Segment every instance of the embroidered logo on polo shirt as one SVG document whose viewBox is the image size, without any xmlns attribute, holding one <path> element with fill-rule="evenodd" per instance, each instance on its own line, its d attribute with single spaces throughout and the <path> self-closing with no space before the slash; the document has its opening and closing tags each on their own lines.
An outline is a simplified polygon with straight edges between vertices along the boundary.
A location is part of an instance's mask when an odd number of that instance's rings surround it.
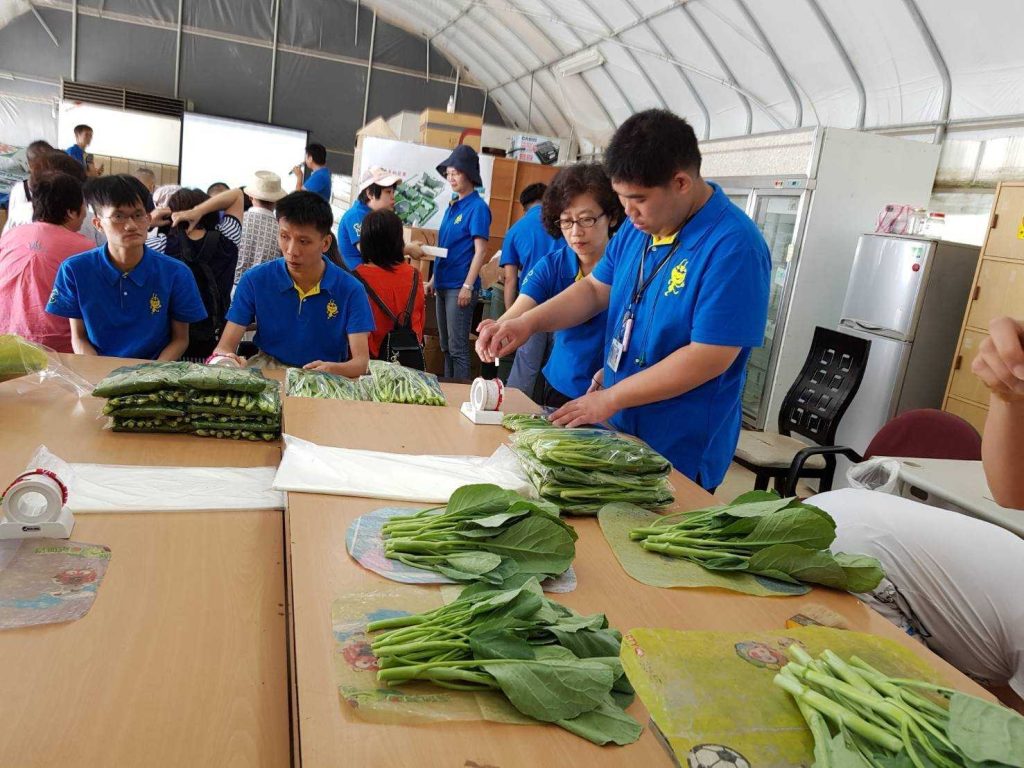
<svg viewBox="0 0 1024 768">
<path fill-rule="evenodd" d="M 685 287 L 687 274 L 688 259 L 684 259 L 678 264 L 670 272 L 665 296 L 676 295 Z"/>
<path fill-rule="evenodd" d="M 339 312 L 338 307 L 334 300 L 330 299 L 326 306 L 326 314 L 328 319 L 332 319 L 337 316 Z"/>
<path fill-rule="evenodd" d="M 462 222 L 463 218 L 463 214 L 459 214 L 454 220 L 454 224 L 459 224 Z"/>
<path fill-rule="evenodd" d="M 152 315 L 157 313 L 162 309 L 162 304 L 159 298 L 155 292 L 151 297 L 149 301 L 149 305 Z"/>
<path fill-rule="evenodd" d="M 353 225 L 353 229 L 356 235 L 361 235 L 361 223 L 357 223 Z"/>
<path fill-rule="evenodd" d="M 59 291 L 55 287 L 52 291 L 48 301 L 48 303 L 56 303 L 59 297 Z"/>
</svg>

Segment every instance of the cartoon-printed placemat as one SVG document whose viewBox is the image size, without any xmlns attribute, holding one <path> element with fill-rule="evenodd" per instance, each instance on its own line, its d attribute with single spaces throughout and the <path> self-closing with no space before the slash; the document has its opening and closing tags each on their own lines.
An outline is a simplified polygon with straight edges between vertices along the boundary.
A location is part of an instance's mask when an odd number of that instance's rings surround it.
<svg viewBox="0 0 1024 768">
<path fill-rule="evenodd" d="M 437 585 L 458 583 L 438 573 L 412 567 L 385 556 L 382 529 L 385 523 L 394 516 L 411 514 L 409 508 L 381 508 L 356 518 L 349 527 L 346 534 L 346 547 L 348 552 L 361 566 L 390 580 L 406 584 Z M 541 584 L 545 592 L 564 593 L 574 591 L 578 583 L 572 567 L 555 579 L 545 579 Z"/>
<path fill-rule="evenodd" d="M 628 537 L 632 529 L 651 524 L 661 516 L 628 504 L 609 504 L 599 511 L 598 519 L 603 533 L 617 559 L 629 576 L 640 582 L 651 586 L 667 588 L 682 587 L 694 588 L 705 587 L 717 587 L 756 596 L 799 596 L 809 592 L 809 587 L 745 573 L 732 573 L 724 571 L 709 571 L 694 563 L 647 550 Z"/>
<path fill-rule="evenodd" d="M 12 629 L 35 625 L 72 621 L 83 617 L 91 608 L 111 557 L 111 550 L 105 546 L 45 538 L 41 539 L 9 540 L 0 542 L 0 629 Z"/>
<path fill-rule="evenodd" d="M 775 674 L 787 661 L 785 649 L 797 642 L 814 656 L 829 648 L 844 659 L 856 654 L 875 667 L 894 676 L 935 680 L 937 675 L 921 658 L 897 643 L 875 636 L 830 628 L 808 627 L 778 631 L 739 633 L 697 632 L 637 628 L 625 634 L 620 655 L 627 676 L 681 766 L 727 765 L 750 768 L 787 768 L 812 764 L 813 739 L 792 698 L 772 683 Z"/>
<path fill-rule="evenodd" d="M 423 723 L 427 722 L 483 720 L 506 723 L 536 724 L 516 711 L 500 692 L 471 692 L 448 690 L 426 683 L 390 687 L 376 680 L 378 663 L 370 648 L 371 639 L 366 630 L 368 622 L 431 610 L 444 604 L 440 590 L 434 589 L 410 589 L 396 586 L 373 592 L 351 593 L 336 599 L 332 606 L 332 626 L 334 637 L 335 677 L 341 701 L 353 708 L 360 719 L 380 723 Z"/>
</svg>

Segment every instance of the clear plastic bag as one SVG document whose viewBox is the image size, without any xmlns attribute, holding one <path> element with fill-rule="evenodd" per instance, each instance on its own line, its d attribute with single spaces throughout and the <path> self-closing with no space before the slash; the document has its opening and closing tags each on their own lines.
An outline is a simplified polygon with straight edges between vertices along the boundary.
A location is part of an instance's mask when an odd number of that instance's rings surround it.
<svg viewBox="0 0 1024 768">
<path fill-rule="evenodd" d="M 114 370 L 95 387 L 93 394 L 98 397 L 108 398 L 171 389 L 246 393 L 259 394 L 267 388 L 267 381 L 258 369 L 233 369 L 179 361 L 175 362 L 155 362 L 123 367 Z"/>
<path fill-rule="evenodd" d="M 57 352 L 50 348 L 27 340 L 17 335 L 0 335 L 0 382 L 17 379 L 22 379 L 16 386 L 16 391 L 21 394 L 27 391 L 27 385 L 35 385 L 51 381 L 72 392 L 80 398 L 91 394 L 93 390 L 92 384 L 62 364 Z"/>
<path fill-rule="evenodd" d="M 289 368 L 286 374 L 286 392 L 288 396 L 298 397 L 360 401 L 367 401 L 371 399 L 368 377 L 352 379 L 320 371 Z"/>
<path fill-rule="evenodd" d="M 443 406 L 448 404 L 437 377 L 432 374 L 385 361 L 371 360 L 369 366 L 372 379 L 371 398 L 377 402 Z"/>
<path fill-rule="evenodd" d="M 852 466 L 847 471 L 846 476 L 851 488 L 864 489 L 893 494 L 897 493 L 901 465 L 898 460 L 876 457 Z"/>
<path fill-rule="evenodd" d="M 554 427 L 549 429 L 532 429 L 516 432 L 509 438 L 517 452 L 528 451 L 545 465 L 569 467 L 582 470 L 600 470 L 641 475 L 667 475 L 671 470 L 671 464 L 663 457 L 641 441 L 627 438 L 606 430 L 585 428 L 577 429 L 567 429 Z"/>
</svg>

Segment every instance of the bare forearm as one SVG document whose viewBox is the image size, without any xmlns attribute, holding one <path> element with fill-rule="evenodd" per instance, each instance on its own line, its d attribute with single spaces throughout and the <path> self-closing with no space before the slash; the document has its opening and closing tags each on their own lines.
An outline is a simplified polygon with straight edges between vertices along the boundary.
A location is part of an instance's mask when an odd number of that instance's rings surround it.
<svg viewBox="0 0 1024 768">
<path fill-rule="evenodd" d="M 75 354 L 97 356 L 98 352 L 88 339 L 83 337 L 72 336 L 72 348 Z"/>
<path fill-rule="evenodd" d="M 228 321 L 214 352 L 215 355 L 220 354 L 235 354 L 237 349 L 246 329 L 242 326 Z"/>
<path fill-rule="evenodd" d="M 504 273 L 504 298 L 506 307 L 511 308 L 516 300 L 518 292 L 518 268 L 514 265 L 507 265 L 503 267 Z"/>
<path fill-rule="evenodd" d="M 610 287 L 589 276 L 556 296 L 524 314 L 523 319 L 529 321 L 531 333 L 544 332 L 552 332 L 581 325 L 608 307 Z"/>
<path fill-rule="evenodd" d="M 174 339 L 165 347 L 157 358 L 157 361 L 176 361 L 180 359 L 182 355 L 188 347 L 188 336 L 183 339 Z"/>
<path fill-rule="evenodd" d="M 985 426 L 982 450 L 985 473 L 995 501 L 1002 506 L 1017 509 L 1024 509 L 1024 440 L 1021 436 L 1024 431 L 1024 399 L 1012 400 L 993 394 L 990 400 L 990 407 Z"/>
<path fill-rule="evenodd" d="M 243 195 L 243 191 L 239 188 L 227 190 L 217 194 L 196 206 L 193 210 L 200 215 L 206 215 L 214 212 L 227 210 L 238 205 L 242 201 Z"/>
<path fill-rule="evenodd" d="M 537 306 L 537 302 L 532 298 L 524 294 L 520 294 L 511 305 L 508 305 L 506 311 L 498 320 L 510 320 L 521 316 L 532 309 Z"/>
<path fill-rule="evenodd" d="M 478 238 L 474 240 L 475 246 L 474 256 L 464 284 L 474 286 L 483 265 L 486 261 L 486 241 Z"/>
<path fill-rule="evenodd" d="M 623 379 L 607 390 L 611 396 L 617 410 L 644 405 L 669 399 L 686 393 L 721 375 L 731 366 L 739 353 L 739 348 L 697 344 L 690 344 L 677 350 L 653 366 Z"/>
</svg>

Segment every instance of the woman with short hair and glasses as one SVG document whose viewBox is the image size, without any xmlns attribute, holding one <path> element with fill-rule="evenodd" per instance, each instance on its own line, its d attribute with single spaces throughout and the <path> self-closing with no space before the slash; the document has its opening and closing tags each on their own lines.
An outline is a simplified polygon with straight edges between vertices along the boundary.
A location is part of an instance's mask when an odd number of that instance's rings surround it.
<svg viewBox="0 0 1024 768">
<path fill-rule="evenodd" d="M 552 237 L 562 236 L 561 245 L 537 262 L 522 279 L 520 296 L 498 321 L 510 320 L 547 301 L 590 274 L 603 255 L 610 238 L 623 217 L 623 209 L 602 166 L 594 164 L 580 164 L 562 169 L 553 180 L 543 198 L 541 219 Z M 551 353 L 539 376 L 532 397 L 544 406 L 558 407 L 586 393 L 591 386 L 593 376 L 601 370 L 607 317 L 605 312 L 601 312 L 580 325 L 555 332 Z M 485 320 L 480 329 L 495 321 Z"/>
</svg>

